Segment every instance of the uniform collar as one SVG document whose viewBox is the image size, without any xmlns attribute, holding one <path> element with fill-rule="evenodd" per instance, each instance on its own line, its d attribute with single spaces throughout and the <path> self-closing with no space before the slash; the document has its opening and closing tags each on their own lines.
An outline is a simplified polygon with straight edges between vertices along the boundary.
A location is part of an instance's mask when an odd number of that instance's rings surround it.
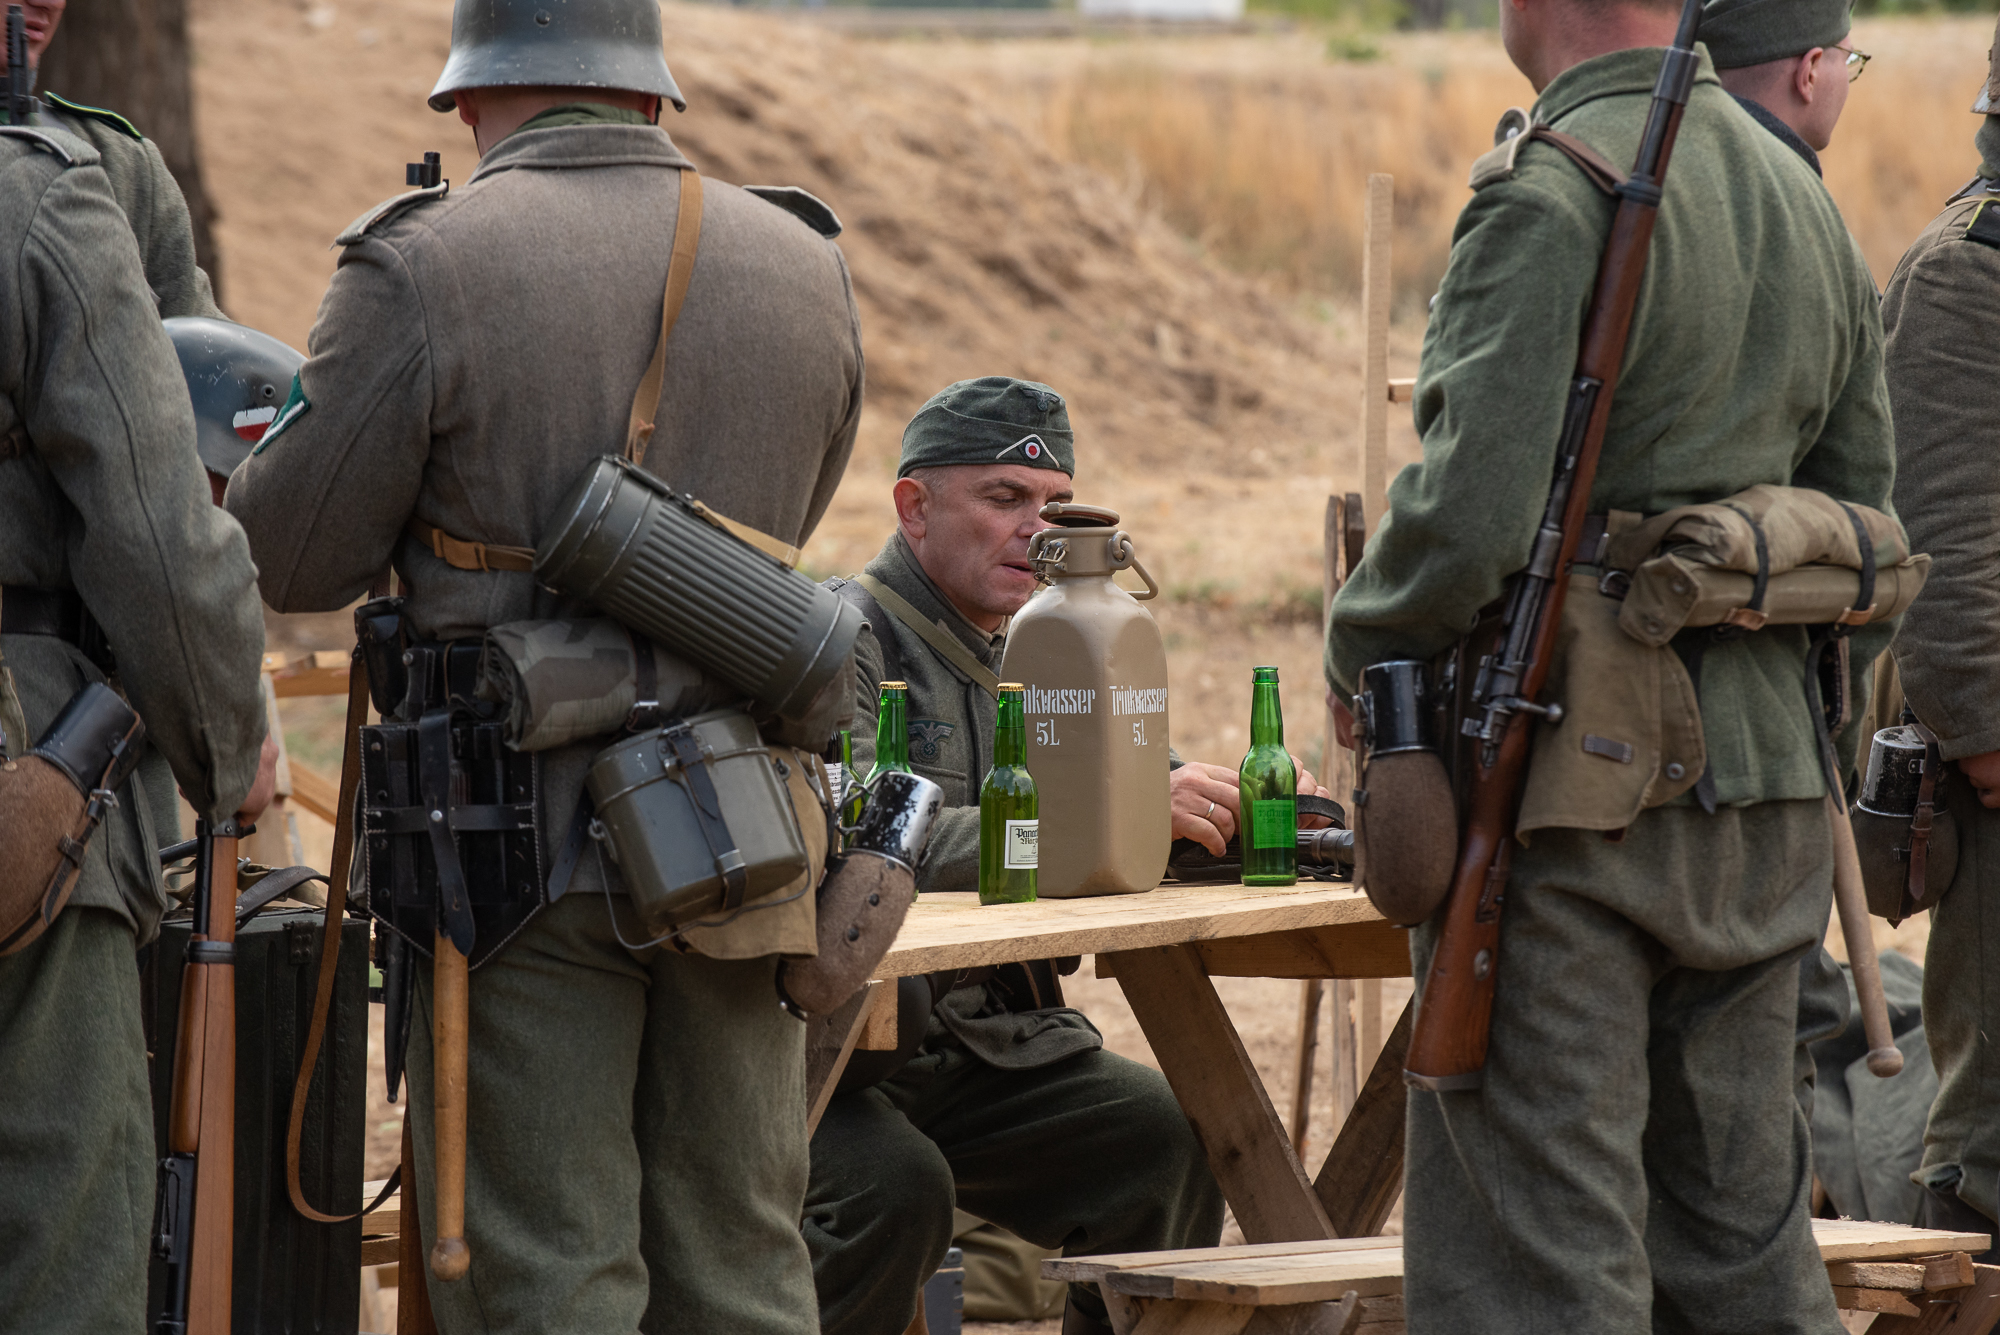
<svg viewBox="0 0 2000 1335">
<path fill-rule="evenodd" d="M 1777 115 L 1755 100 L 1732 94 L 1748 114 L 1782 143 L 1799 155 L 1816 174 L 1824 176 L 1816 151 Z"/>
<path fill-rule="evenodd" d="M 1005 633 L 989 634 L 973 624 L 937 589 L 898 529 L 890 538 L 878 556 L 868 565 L 868 571 L 908 601 L 922 613 L 957 637 L 983 663 L 992 667 L 1005 645 Z"/>
<path fill-rule="evenodd" d="M 1549 83 L 1535 103 L 1532 118 L 1537 123 L 1554 125 L 1587 102 L 1607 97 L 1630 95 L 1651 96 L 1666 49 L 1649 47 L 1612 52 L 1586 60 L 1564 71 Z M 1720 86 L 1705 47 L 1697 46 L 1697 82 Z"/>
<path fill-rule="evenodd" d="M 468 184 L 510 169 L 570 169 L 581 167 L 644 165 L 678 169 L 692 165 L 658 126 L 602 122 L 516 130 L 487 153 L 469 179 Z"/>
</svg>

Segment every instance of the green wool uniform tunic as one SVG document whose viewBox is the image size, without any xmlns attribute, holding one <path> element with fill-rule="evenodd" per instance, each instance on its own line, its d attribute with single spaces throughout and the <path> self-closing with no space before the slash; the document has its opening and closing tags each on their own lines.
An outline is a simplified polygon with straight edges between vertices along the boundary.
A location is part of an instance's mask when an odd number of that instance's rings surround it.
<svg viewBox="0 0 2000 1335">
<path fill-rule="evenodd" d="M 1991 447 L 2000 418 L 2000 383 L 1991 353 L 2000 343 L 2000 117 L 1988 116 L 1976 136 L 1982 159 L 1979 178 L 1930 223 L 1901 260 L 1885 293 L 1889 383 L 1897 426 L 1897 504 L 1915 546 L 1933 555 L 1930 579 L 1902 622 L 1893 650 L 1910 708 L 1937 735 L 1947 761 L 2000 750 L 2000 466 Z M 1940 1085 L 1927 1128 L 1920 1183 L 1970 1205 L 1990 1220 L 2000 1214 L 2000 1057 L 1992 1038 L 2000 1029 L 2000 983 L 1993 971 L 2000 954 L 2000 813 L 1981 806 L 1968 783 L 1954 777 L 1946 796 L 1960 830 L 1960 859 L 1951 887 L 1934 908 L 1924 981 L 1924 1018 Z"/>
<path fill-rule="evenodd" d="M 242 531 L 213 506 L 198 455 L 187 391 L 119 200 L 92 146 L 60 130 L 46 130 L 45 148 L 12 133 L 0 137 L 0 449 L 0 586 L 76 593 L 104 627 L 117 657 L 116 683 L 145 720 L 152 757 L 117 794 L 118 802 L 92 840 L 71 903 L 39 940 L 0 962 L 0 1296 L 0 1326 L 22 1332 L 137 1330 L 143 1327 L 156 1156 L 134 947 L 152 937 L 165 904 L 155 850 L 177 836 L 155 813 L 173 811 L 176 784 L 212 820 L 233 814 L 253 784 L 266 721 L 258 677 L 264 629 Z M 7 755 L 18 757 L 79 689 L 106 676 L 78 647 L 51 635 L 0 636 Z"/>
<path fill-rule="evenodd" d="M 1810 1231 L 1809 1129 L 1790 1088 L 1800 958 L 1825 932 L 1832 889 L 1823 782 L 1804 683 L 1804 630 L 1775 627 L 1710 649 L 1701 680 L 1701 712 L 1720 810 L 1708 815 L 1689 797 L 1639 815 L 1618 843 L 1590 830 L 1540 829 L 1514 855 L 1497 960 L 1498 990 L 1482 1089 L 1410 1097 L 1406 1300 L 1412 1333 L 1570 1330 L 1839 1332 L 1839 1322 Z M 1766 483 L 1799 485 L 1886 510 L 1893 468 L 1876 293 L 1857 249 L 1814 172 L 1727 97 L 1704 58 L 1676 144 L 1590 508 L 1654 513 Z M 1510 175 L 1484 184 L 1464 209 L 1425 341 L 1414 408 L 1425 457 L 1392 483 L 1388 518 L 1334 605 L 1326 656 L 1330 683 L 1349 692 L 1367 663 L 1443 651 L 1524 564 L 1546 500 L 1565 397 L 1613 204 L 1555 149 L 1528 142 Z M 1551 81 L 1532 114 L 1620 163 L 1632 162 L 1663 52 L 1639 48 L 1590 59 Z M 1413 932 L 1413 968 L 1421 984 L 1436 939 L 1431 924 Z M 1866 663 L 1888 634 L 1877 626 L 1855 636 L 1854 662 Z"/>
<path fill-rule="evenodd" d="M 875 1086 L 834 1096 L 814 1136 L 804 1224 L 826 1335 L 898 1335 L 914 1316 L 917 1288 L 937 1267 L 953 1237 L 953 1204 L 1048 1250 L 1082 1254 L 1213 1246 L 1221 1234 L 1223 1202 L 1203 1153 L 1164 1078 L 1155 1070 L 1102 1050 L 1102 1038 L 1081 1013 L 1060 1004 L 1017 1012 L 997 982 L 952 989 L 934 1006 L 921 1050 L 906 1066 Z M 855 767 L 863 777 L 872 768 L 879 682 L 886 670 L 882 641 L 893 636 L 895 665 L 908 685 L 909 754 L 913 770 L 943 786 L 946 808 L 935 823 L 920 892 L 977 890 L 979 785 L 991 763 L 996 701 L 884 608 L 856 643 Z M 899 532 L 865 570 L 958 640 L 979 662 L 998 668 L 1006 638 L 972 626 L 933 585 Z M 1102 1299 L 1091 1286 L 1071 1286 L 1072 1303 L 1102 1321 Z"/>
</svg>

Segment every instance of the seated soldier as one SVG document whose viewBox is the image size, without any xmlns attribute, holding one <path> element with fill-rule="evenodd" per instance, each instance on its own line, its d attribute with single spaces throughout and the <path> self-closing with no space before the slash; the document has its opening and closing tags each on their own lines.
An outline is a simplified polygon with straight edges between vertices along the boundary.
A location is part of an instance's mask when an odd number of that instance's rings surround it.
<svg viewBox="0 0 2000 1335">
<path fill-rule="evenodd" d="M 811 1141 L 811 1174 L 804 1219 L 825 1335 L 900 1335 L 914 1315 L 919 1288 L 945 1256 L 956 1205 L 1041 1247 L 1076 1255 L 1216 1245 L 1224 1203 L 1196 1139 L 1160 1073 L 1107 1052 L 1085 1016 L 1064 1006 L 1054 961 L 901 982 L 900 1005 L 930 1018 L 914 1057 L 858 1053 Z M 1063 398 L 1044 384 L 997 376 L 956 383 L 929 400 L 906 428 L 894 495 L 899 527 L 860 578 L 831 585 L 861 609 L 870 627 L 857 642 L 856 772 L 870 770 L 880 679 L 907 681 L 910 766 L 943 787 L 947 809 L 934 826 L 920 891 L 977 890 L 979 788 L 991 759 L 997 700 L 966 666 L 997 670 L 1005 644 L 1004 625 L 1037 588 L 1027 549 L 1045 503 L 1072 499 L 1073 439 Z M 1236 769 L 1178 762 L 1172 776 L 1173 832 L 1222 855 L 1239 807 Z M 1071 1287 L 1064 1335 L 1108 1333 L 1102 1300 L 1093 1288 Z M 1302 770 L 1299 791 L 1324 794 Z M 942 631 L 951 651 L 932 645 Z"/>
</svg>

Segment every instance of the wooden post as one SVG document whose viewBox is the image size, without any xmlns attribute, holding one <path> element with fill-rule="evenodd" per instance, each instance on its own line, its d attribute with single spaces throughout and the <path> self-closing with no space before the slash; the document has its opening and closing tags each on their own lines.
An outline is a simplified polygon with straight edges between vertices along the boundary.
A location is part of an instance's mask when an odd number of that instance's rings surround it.
<svg viewBox="0 0 2000 1335">
<path fill-rule="evenodd" d="M 1381 1051 L 1383 1044 L 1382 1017 L 1383 994 L 1381 978 L 1362 979 L 1358 988 L 1360 1001 L 1359 1032 L 1359 1068 L 1370 1071 Z"/>
<path fill-rule="evenodd" d="M 1332 987 L 1331 1044 L 1333 1073 L 1335 1121 L 1336 1127 L 1343 1126 L 1355 1103 L 1359 1081 L 1357 1066 L 1359 1054 L 1357 1049 L 1353 1010 L 1354 984 L 1350 979 L 1335 980 Z"/>
<path fill-rule="evenodd" d="M 1293 1103 L 1292 1140 L 1294 1151 L 1303 1159 L 1310 1119 L 1312 1083 L 1324 979 L 1308 979 L 1301 982 L 1300 1034 Z"/>
<path fill-rule="evenodd" d="M 1391 235 L 1393 208 L 1393 175 L 1377 173 L 1369 175 L 1364 230 L 1362 304 L 1365 336 L 1362 406 L 1362 499 L 1371 534 L 1387 514 L 1386 489 L 1389 481 L 1386 448 L 1387 425 L 1390 402 L 1388 383 L 1388 336 L 1391 300 Z"/>
</svg>

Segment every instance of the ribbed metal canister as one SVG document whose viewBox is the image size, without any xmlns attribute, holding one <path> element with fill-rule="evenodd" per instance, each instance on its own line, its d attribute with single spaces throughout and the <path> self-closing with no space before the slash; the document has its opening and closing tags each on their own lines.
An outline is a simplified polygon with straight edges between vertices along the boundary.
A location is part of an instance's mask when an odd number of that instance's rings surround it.
<svg viewBox="0 0 2000 1335">
<path fill-rule="evenodd" d="M 615 456 L 603 456 L 566 499 L 548 536 L 536 552 L 535 577 L 561 592 L 581 598 L 749 695 L 765 708 L 782 716 L 798 716 L 843 665 L 861 626 L 860 614 L 836 595 L 694 513 L 691 499 L 676 495 L 663 481 Z"/>
</svg>

